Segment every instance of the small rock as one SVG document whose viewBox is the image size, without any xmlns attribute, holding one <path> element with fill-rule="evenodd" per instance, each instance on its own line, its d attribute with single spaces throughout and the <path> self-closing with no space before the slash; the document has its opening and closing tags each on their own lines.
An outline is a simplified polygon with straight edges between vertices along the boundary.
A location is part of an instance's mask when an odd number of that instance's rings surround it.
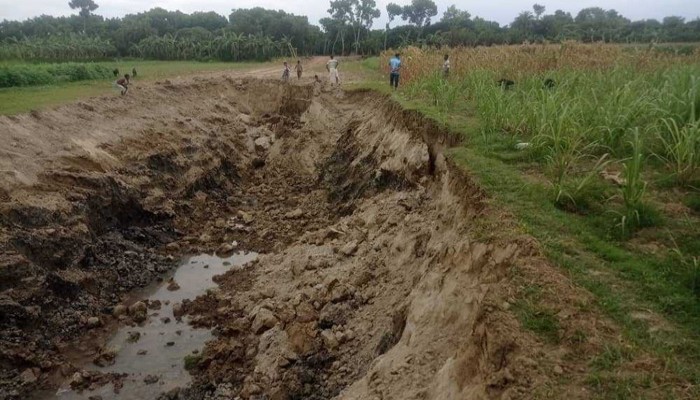
<svg viewBox="0 0 700 400">
<path fill-rule="evenodd" d="M 175 278 L 171 278 L 168 282 L 167 289 L 169 291 L 175 291 L 180 289 L 180 285 L 173 279 Z"/>
<path fill-rule="evenodd" d="M 250 214 L 244 211 L 240 210 L 239 212 L 238 210 L 238 216 L 245 222 L 243 223 L 249 224 L 253 222 L 254 221 L 254 217 Z"/>
<path fill-rule="evenodd" d="M 118 317 L 127 313 L 127 307 L 121 304 L 115 306 L 112 313 L 114 317 Z"/>
<path fill-rule="evenodd" d="M 74 388 L 80 386 L 84 383 L 84 379 L 81 373 L 82 372 L 75 372 L 72 377 L 70 381 L 70 386 Z"/>
<path fill-rule="evenodd" d="M 101 320 L 97 317 L 89 317 L 87 321 L 87 326 L 90 328 L 95 328 L 100 326 L 101 324 Z"/>
<path fill-rule="evenodd" d="M 142 350 L 138 350 L 136 354 L 142 356 L 147 354 L 147 350 L 141 349 Z"/>
<path fill-rule="evenodd" d="M 260 308 L 255 315 L 252 325 L 252 329 L 255 334 L 260 334 L 273 327 L 277 324 L 278 320 L 276 316 L 269 310 L 265 308 Z"/>
<path fill-rule="evenodd" d="M 141 336 L 140 332 L 135 331 L 133 332 L 129 332 L 129 334 L 127 340 L 127 341 L 131 343 L 135 343 L 139 341 Z"/>
<path fill-rule="evenodd" d="M 184 314 L 184 310 L 182 304 L 178 302 L 179 303 L 174 303 L 172 307 L 173 311 L 173 315 L 175 318 L 179 318 L 180 317 Z"/>
<path fill-rule="evenodd" d="M 137 301 L 129 307 L 129 313 L 131 314 L 142 313 L 146 313 L 147 311 L 147 305 L 142 301 Z"/>
<path fill-rule="evenodd" d="M 160 378 L 158 376 L 154 375 L 147 375 L 144 379 L 144 383 L 147 384 L 153 384 L 158 382 Z"/>
<path fill-rule="evenodd" d="M 235 248 L 232 243 L 224 243 L 217 249 L 216 254 L 220 256 L 224 256 L 229 255 L 234 252 Z"/>
<path fill-rule="evenodd" d="M 171 322 L 171 318 L 167 317 L 163 317 L 159 320 L 165 324 L 167 324 Z"/>
<path fill-rule="evenodd" d="M 174 346 L 175 342 L 174 341 L 170 341 L 166 343 L 166 347 L 167 346 L 169 347 Z"/>
<path fill-rule="evenodd" d="M 144 311 L 141 311 L 133 313 L 132 319 L 137 323 L 140 323 L 146 321 L 147 317 L 147 313 Z"/>
<path fill-rule="evenodd" d="M 334 333 L 330 330 L 324 330 L 321 332 L 321 336 L 326 346 L 327 347 L 332 350 L 337 348 L 339 345 L 338 341 Z"/>
<path fill-rule="evenodd" d="M 269 150 L 271 146 L 271 142 L 269 137 L 267 136 L 261 136 L 254 141 L 255 147 L 257 151 L 265 152 Z"/>
<path fill-rule="evenodd" d="M 357 250 L 358 248 L 358 244 L 356 241 L 352 241 L 343 246 L 341 250 L 341 251 L 344 255 L 349 256 L 353 255 Z"/>
<path fill-rule="evenodd" d="M 555 365 L 553 368 L 553 372 L 557 375 L 561 375 L 564 372 L 562 367 L 558 365 Z"/>
<path fill-rule="evenodd" d="M 31 368 L 27 368 L 20 374 L 20 378 L 23 383 L 30 384 L 37 382 L 38 378 L 37 376 Z"/>
<path fill-rule="evenodd" d="M 157 300 L 151 300 L 148 305 L 148 308 L 152 310 L 160 310 L 162 305 L 161 301 L 156 299 Z"/>
<path fill-rule="evenodd" d="M 301 208 L 298 208 L 294 210 L 285 214 L 285 218 L 290 219 L 296 219 L 302 216 L 303 214 L 303 212 Z"/>
<path fill-rule="evenodd" d="M 347 341 L 352 341 L 355 337 L 355 333 L 351 329 L 347 329 L 345 332 L 345 337 Z"/>
</svg>

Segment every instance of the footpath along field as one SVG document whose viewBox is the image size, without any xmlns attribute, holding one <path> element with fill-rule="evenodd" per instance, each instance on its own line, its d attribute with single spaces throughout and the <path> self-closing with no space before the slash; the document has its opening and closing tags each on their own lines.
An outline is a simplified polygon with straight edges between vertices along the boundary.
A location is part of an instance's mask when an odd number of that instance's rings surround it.
<svg viewBox="0 0 700 400">
<path fill-rule="evenodd" d="M 589 383 L 605 397 L 616 393 L 625 397 L 648 396 L 658 370 L 672 371 L 695 396 L 700 379 L 700 50 L 679 54 L 663 49 L 626 47 L 618 45 L 565 43 L 561 45 L 535 45 L 427 50 L 412 48 L 402 50 L 402 89 L 394 96 L 408 108 L 414 108 L 464 135 L 465 144 L 450 155 L 478 177 L 480 184 L 501 204 L 518 218 L 519 227 L 539 240 L 547 255 L 568 272 L 574 282 L 596 295 L 596 306 L 624 328 L 624 338 L 590 361 L 593 368 Z M 542 292 L 542 286 L 530 283 L 517 310 L 522 323 L 554 344 L 571 339 L 557 336 L 559 316 L 552 315 L 557 294 Z M 638 368 L 640 353 L 653 354 L 652 367 Z M 379 58 L 380 69 L 388 75 L 387 63 L 394 51 L 388 51 Z M 444 54 L 449 54 L 452 67 L 448 78 L 441 71 Z M 484 230 L 485 236 L 504 235 L 495 220 L 493 230 Z M 499 85 L 501 79 L 513 81 L 512 85 Z M 635 364 L 636 373 L 629 374 L 629 366 Z"/>
</svg>

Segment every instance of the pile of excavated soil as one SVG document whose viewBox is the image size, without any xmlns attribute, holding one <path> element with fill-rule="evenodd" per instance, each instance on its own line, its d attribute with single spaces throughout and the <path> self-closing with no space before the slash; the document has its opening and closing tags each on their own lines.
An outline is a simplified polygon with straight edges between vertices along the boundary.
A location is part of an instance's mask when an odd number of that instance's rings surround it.
<svg viewBox="0 0 700 400">
<path fill-rule="evenodd" d="M 195 384 L 160 396 L 165 399 L 463 399 L 532 397 L 535 389 L 547 387 L 557 375 L 581 366 L 567 345 L 547 346 L 522 329 L 510 308 L 518 291 L 513 270 L 521 271 L 520 281 L 545 276 L 549 286 L 562 288 L 560 309 L 574 315 L 566 304 L 589 301 L 537 257 L 533 245 L 526 240 L 478 241 L 473 229 L 489 209 L 483 192 L 442 154 L 457 139 L 433 123 L 379 95 L 251 79 L 219 79 L 211 77 L 174 84 L 166 81 L 124 98 L 105 98 L 16 117 L 0 117 L 3 190 L 0 194 L 0 398 L 20 399 L 39 389 L 50 389 L 81 371 L 68 361 L 66 350 L 78 343 L 97 343 L 119 324 L 139 322 L 113 316 L 130 291 L 159 279 L 184 255 L 212 252 L 236 240 L 239 248 L 262 253 L 258 260 L 217 278 L 220 288 L 183 305 L 196 324 L 213 328 L 216 336 L 189 365 Z M 595 330 L 586 324 L 561 322 L 560 337 L 577 330 L 595 338 Z M 574 378 L 563 385 L 572 397 L 587 398 Z M 577 351 L 597 347 L 593 338 L 588 347 L 578 343 Z M 84 344 L 86 353 L 101 351 Z M 576 321 L 588 321 L 590 316 L 578 315 Z"/>
</svg>

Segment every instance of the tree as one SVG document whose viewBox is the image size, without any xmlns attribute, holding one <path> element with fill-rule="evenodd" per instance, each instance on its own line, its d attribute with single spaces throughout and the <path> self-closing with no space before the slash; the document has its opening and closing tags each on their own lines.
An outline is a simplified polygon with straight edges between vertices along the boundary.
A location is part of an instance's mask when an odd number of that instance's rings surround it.
<svg viewBox="0 0 700 400">
<path fill-rule="evenodd" d="M 430 23 L 430 19 L 437 14 L 437 5 L 431 0 L 412 0 L 412 3 L 403 7 L 402 19 L 418 27 L 419 31 L 418 35 L 420 40 L 420 36 L 424 27 Z"/>
<path fill-rule="evenodd" d="M 361 34 L 364 30 L 368 30 L 372 27 L 373 20 L 380 16 L 380 11 L 376 6 L 375 0 L 331 0 L 328 12 L 333 18 L 346 23 L 350 25 L 353 31 L 353 35 L 355 52 L 359 54 L 360 40 Z"/>
<path fill-rule="evenodd" d="M 452 29 L 460 27 L 467 27 L 470 23 L 471 14 L 467 11 L 458 10 L 455 5 L 451 5 L 443 14 L 441 22 L 445 23 Z"/>
<path fill-rule="evenodd" d="M 539 20 L 544 12 L 545 12 L 545 6 L 538 4 L 534 4 L 533 6 L 533 10 L 537 20 Z"/>
<path fill-rule="evenodd" d="M 96 10 L 99 6 L 92 0 L 72 0 L 68 3 L 71 9 L 80 9 L 79 14 L 83 19 L 83 32 L 85 32 L 87 25 L 87 20 L 90 16 L 92 11 Z"/>
<path fill-rule="evenodd" d="M 69 3 L 70 8 L 75 10 L 80 8 L 79 15 L 85 18 L 89 17 L 92 11 L 96 10 L 99 6 L 92 0 L 71 0 Z"/>
<path fill-rule="evenodd" d="M 387 22 L 385 31 L 384 40 L 384 51 L 387 47 L 387 42 L 388 32 L 390 28 L 390 23 L 398 16 L 402 15 L 403 11 L 402 7 L 395 3 L 390 3 L 386 5 L 386 9 L 389 21 Z"/>
</svg>

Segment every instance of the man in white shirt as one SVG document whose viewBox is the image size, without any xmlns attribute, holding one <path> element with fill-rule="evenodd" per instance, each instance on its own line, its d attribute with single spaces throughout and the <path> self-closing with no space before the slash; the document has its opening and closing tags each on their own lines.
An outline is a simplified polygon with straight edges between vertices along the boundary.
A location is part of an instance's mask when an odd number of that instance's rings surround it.
<svg viewBox="0 0 700 400">
<path fill-rule="evenodd" d="M 335 83 L 339 85 L 340 81 L 337 69 L 339 63 L 338 60 L 335 60 L 333 55 L 331 55 L 329 60 L 326 65 L 327 70 L 329 73 L 330 80 L 331 84 Z"/>
</svg>

